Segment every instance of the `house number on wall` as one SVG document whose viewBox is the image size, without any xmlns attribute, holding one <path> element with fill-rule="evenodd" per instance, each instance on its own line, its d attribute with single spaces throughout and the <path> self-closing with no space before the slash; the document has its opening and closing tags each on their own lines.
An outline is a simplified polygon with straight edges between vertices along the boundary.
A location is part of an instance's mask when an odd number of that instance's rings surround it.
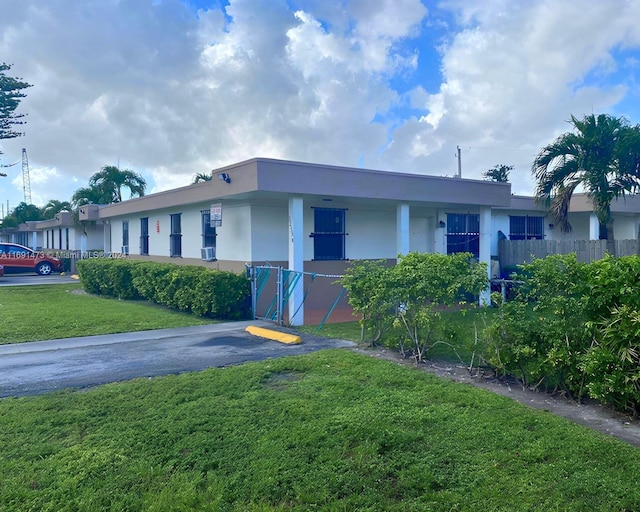
<svg viewBox="0 0 640 512">
<path fill-rule="evenodd" d="M 156 222 L 156 232 L 159 233 L 160 233 L 160 222 L 158 219 Z"/>
</svg>

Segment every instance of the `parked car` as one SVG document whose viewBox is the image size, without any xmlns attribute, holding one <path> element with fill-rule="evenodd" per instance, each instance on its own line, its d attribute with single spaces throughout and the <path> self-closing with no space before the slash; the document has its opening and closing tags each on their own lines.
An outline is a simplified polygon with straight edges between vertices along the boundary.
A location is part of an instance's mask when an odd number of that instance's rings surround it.
<svg viewBox="0 0 640 512">
<path fill-rule="evenodd" d="M 0 277 L 3 277 L 4 273 L 4 268 L 1 264 L 0 266 Z"/>
<path fill-rule="evenodd" d="M 4 268 L 4 273 L 35 272 L 41 275 L 48 275 L 54 272 L 62 272 L 63 264 L 61 260 L 47 255 L 41 251 L 35 251 L 27 247 L 18 244 L 10 243 L 0 243 L 0 263 Z"/>
</svg>

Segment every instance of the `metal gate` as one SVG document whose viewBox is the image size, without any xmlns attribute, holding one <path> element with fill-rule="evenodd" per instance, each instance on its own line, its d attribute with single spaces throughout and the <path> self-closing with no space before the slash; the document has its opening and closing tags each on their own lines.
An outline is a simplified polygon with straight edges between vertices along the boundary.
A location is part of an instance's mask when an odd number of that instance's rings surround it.
<svg viewBox="0 0 640 512">
<path fill-rule="evenodd" d="M 252 288 L 252 307 L 254 318 L 274 322 L 280 325 L 284 325 L 287 319 L 294 318 L 310 292 L 313 281 L 319 277 L 338 279 L 343 275 L 336 275 L 320 274 L 289 270 L 279 266 L 260 265 L 249 267 L 247 271 L 251 278 Z M 289 300 L 297 289 L 303 293 L 300 305 L 296 311 L 288 311 Z M 319 327 L 323 325 L 344 294 L 343 288 L 331 306 L 327 305 L 327 311 Z M 304 289 L 298 288 L 304 285 L 305 275 L 308 283 Z"/>
</svg>

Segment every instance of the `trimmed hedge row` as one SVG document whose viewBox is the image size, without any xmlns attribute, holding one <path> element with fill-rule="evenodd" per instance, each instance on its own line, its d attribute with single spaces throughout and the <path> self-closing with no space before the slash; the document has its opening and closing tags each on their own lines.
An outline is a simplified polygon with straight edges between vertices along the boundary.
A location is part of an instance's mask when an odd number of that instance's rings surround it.
<svg viewBox="0 0 640 512">
<path fill-rule="evenodd" d="M 250 281 L 243 275 L 210 269 L 198 266 L 150 262 L 135 260 L 97 258 L 81 260 L 77 262 L 78 272 L 84 290 L 89 293 L 107 296 L 125 300 L 147 300 L 170 308 L 216 319 L 234 320 L 250 318 Z"/>
</svg>

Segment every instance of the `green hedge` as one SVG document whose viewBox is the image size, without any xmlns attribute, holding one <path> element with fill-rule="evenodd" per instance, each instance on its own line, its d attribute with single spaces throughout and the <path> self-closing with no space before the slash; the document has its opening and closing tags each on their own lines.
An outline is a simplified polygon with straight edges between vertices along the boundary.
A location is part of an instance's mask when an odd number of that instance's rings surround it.
<svg viewBox="0 0 640 512">
<path fill-rule="evenodd" d="M 236 320 L 250 317 L 250 283 L 245 276 L 198 266 L 148 262 L 136 260 L 96 258 L 77 261 L 78 273 L 83 287 L 87 292 L 126 300 L 147 300 L 174 309 L 217 319 Z"/>
<path fill-rule="evenodd" d="M 518 375 L 526 384 L 551 391 L 560 389 L 579 397 L 588 396 L 635 415 L 640 415 L 640 256 L 629 256 L 617 258 L 609 257 L 589 263 L 578 262 L 575 254 L 549 256 L 521 266 L 520 284 L 515 300 L 500 304 L 500 312 L 495 323 L 488 328 L 484 359 L 500 373 Z"/>
</svg>

